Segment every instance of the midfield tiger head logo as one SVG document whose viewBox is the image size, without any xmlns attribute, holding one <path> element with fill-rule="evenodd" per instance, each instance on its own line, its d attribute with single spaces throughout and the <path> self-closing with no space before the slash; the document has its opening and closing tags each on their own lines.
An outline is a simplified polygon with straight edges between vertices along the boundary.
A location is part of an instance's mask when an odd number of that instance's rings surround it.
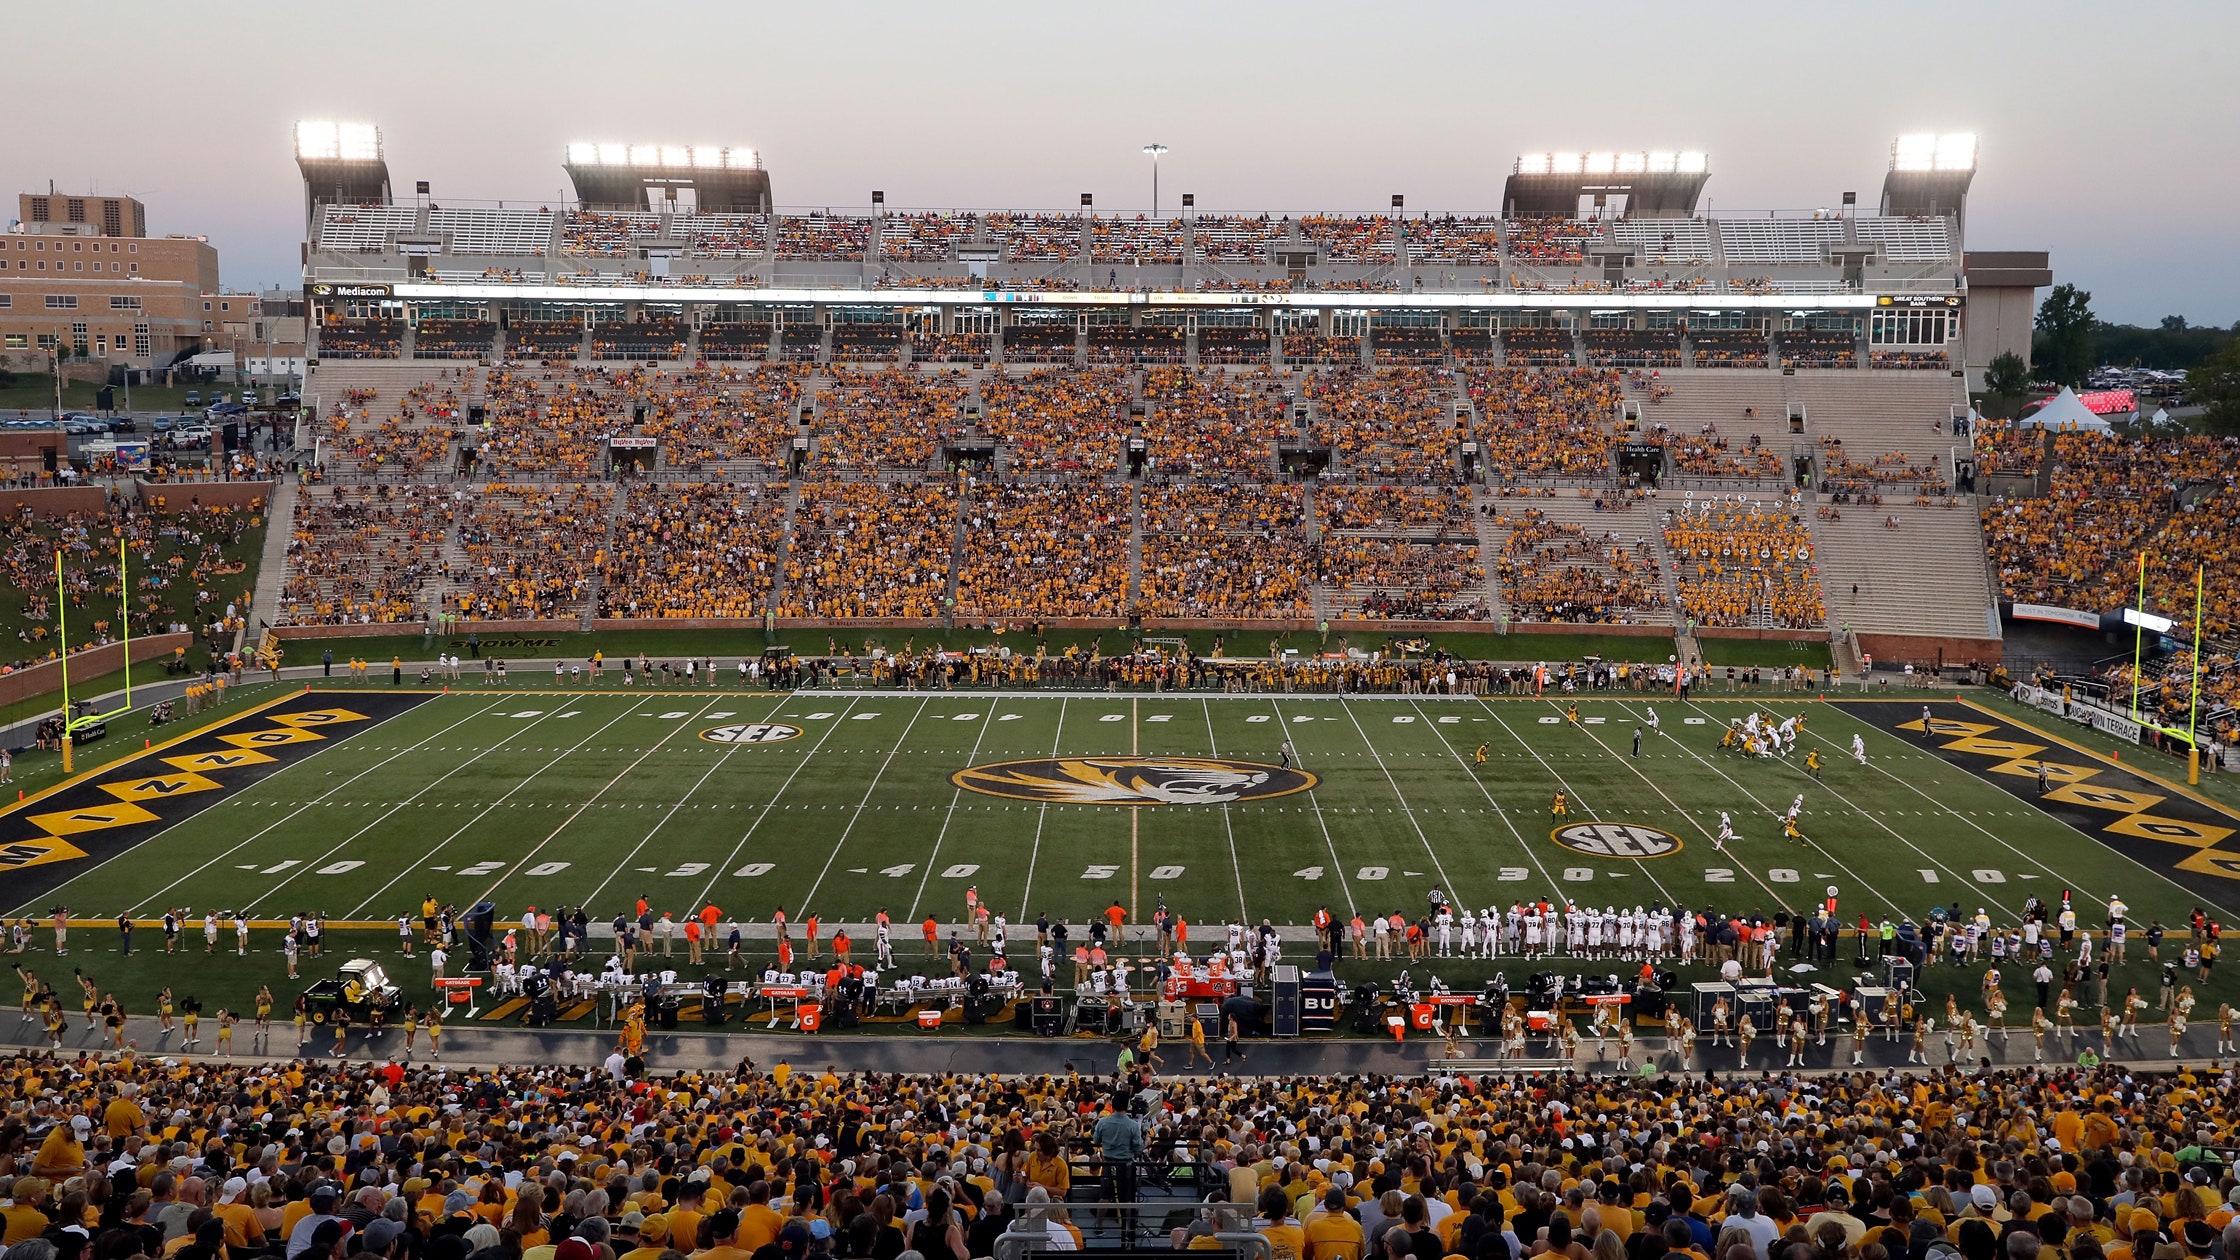
<svg viewBox="0 0 2240 1260">
<path fill-rule="evenodd" d="M 1023 760 L 972 767 L 952 774 L 951 781 L 958 788 L 1000 797 L 1045 803 L 1129 806 L 1229 804 L 1273 798 L 1310 790 L 1319 784 L 1318 777 L 1302 770 L 1222 758 L 1114 755 Z"/>
</svg>

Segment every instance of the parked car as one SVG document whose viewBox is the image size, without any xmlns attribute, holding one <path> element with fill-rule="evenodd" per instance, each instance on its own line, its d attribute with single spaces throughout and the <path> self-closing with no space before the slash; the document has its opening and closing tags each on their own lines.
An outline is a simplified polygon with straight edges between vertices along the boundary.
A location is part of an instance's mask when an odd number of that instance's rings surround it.
<svg viewBox="0 0 2240 1260">
<path fill-rule="evenodd" d="M 184 396 L 183 405 L 191 407 L 201 404 L 201 395 L 199 390 L 188 390 Z"/>
<path fill-rule="evenodd" d="M 136 420 L 129 416 L 114 416 L 108 420 L 108 430 L 113 433 L 135 433 L 139 430 Z"/>
<path fill-rule="evenodd" d="M 165 446 L 173 450 L 208 449 L 212 439 L 212 431 L 208 426 L 196 424 L 174 426 L 164 437 Z"/>
<path fill-rule="evenodd" d="M 151 430 L 153 434 L 160 435 L 165 434 L 171 429 L 182 422 L 180 418 L 165 416 L 158 416 L 152 421 Z"/>
</svg>

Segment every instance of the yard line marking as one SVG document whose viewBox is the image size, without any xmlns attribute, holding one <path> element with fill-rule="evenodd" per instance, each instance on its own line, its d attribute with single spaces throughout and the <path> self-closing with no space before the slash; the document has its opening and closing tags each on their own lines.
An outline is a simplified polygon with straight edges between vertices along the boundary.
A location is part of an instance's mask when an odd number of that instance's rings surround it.
<svg viewBox="0 0 2240 1260">
<path fill-rule="evenodd" d="M 1576 792 L 1564 777 L 1554 769 L 1538 751 L 1516 734 L 1506 721 L 1499 716 L 1498 712 L 1487 706 L 1489 714 L 1532 756 L 1542 765 L 1571 799 L 1577 801 L 1583 809 L 1586 804 L 1583 794 Z M 1675 905 L 1683 904 L 1677 899 L 1673 898 L 1670 892 L 1649 868 L 1646 864 L 1639 864 L 1643 873 L 1658 889 L 1660 895 Z M 1671 805 L 1680 817 L 1695 821 L 1668 796 L 1652 782 L 1650 786 Z M 1543 697 L 1545 703 L 1552 708 L 1560 708 L 1554 699 Z M 1757 879 L 1756 872 L 1751 872 L 1753 879 Z M 1478 698 L 1479 704 L 1484 704 L 1483 698 Z M 1704 834 L 1708 837 L 1711 833 L 1706 830 Z M 1773 895 L 1770 888 L 1767 888 L 1769 895 Z M 1702 829 L 1701 824 L 1697 822 L 1700 831 Z M 1600 739 L 1595 740 L 1600 745 Z M 1646 776 L 1641 776 L 1647 782 Z"/>
<path fill-rule="evenodd" d="M 1898 913 L 1902 918 L 1906 913 L 1905 907 L 1896 900 L 1857 874 L 1836 855 L 1833 849 L 1824 844 L 1814 844 L 1810 851 L 1836 865 L 1846 874 L 1857 880 L 1860 886 L 1883 901 L 1886 907 Z M 1675 743 L 1680 745 L 1687 754 L 1731 784 L 1756 806 L 1767 811 L 1771 817 L 1780 818 L 1780 812 L 1770 807 L 1754 793 L 1746 788 L 1715 763 L 1680 741 L 1678 736 L 1659 730 Z M 1898 832 L 1877 820 L 1870 817 L 1861 809 L 1831 789 L 1827 789 L 1834 795 L 1862 817 L 1868 817 L 1870 821 L 1925 858 L 1935 862 L 1928 854 Z M 1786 769 L 1793 770 L 1800 774 L 1805 772 L 1783 759 L 1775 757 L 1776 764 Z M 1624 701 L 1619 701 L 1620 708 L 1630 716 L 1634 716 Z M 1958 880 L 1958 872 L 1949 867 L 1943 867 Z M 1805 775 L 1816 786 L 1825 787 L 1826 785 Z M 1717 850 L 1728 853 L 1732 851 Z"/>
<path fill-rule="evenodd" d="M 1249 921 L 1241 869 L 1241 860 L 1235 840 L 1231 804 L 1224 801 L 1221 807 L 1229 851 L 1235 876 L 1239 903 L 1239 914 L 1245 921 Z M 1201 702 L 1208 728 L 1209 750 L 1214 757 L 1218 758 L 1218 741 L 1211 716 L 1210 704 Z"/>
<path fill-rule="evenodd" d="M 290 813 L 244 838 L 193 870 L 188 872 L 140 902 L 141 907 L 160 903 L 158 899 L 190 880 L 195 878 L 220 863 L 230 856 L 274 830 L 284 825 L 313 806 L 327 803 L 328 799 L 367 775 L 371 774 L 411 751 L 414 751 L 414 747 L 403 747 L 395 753 L 377 762 L 309 801 L 294 809 Z M 473 713 L 446 727 L 429 737 L 436 738 L 466 723 L 488 714 L 497 706 L 493 705 L 480 711 Z M 126 854 L 119 853 L 77 877 L 81 879 L 96 873 L 110 862 Z M 293 764 L 298 765 L 305 764 L 333 747 L 339 747 L 343 744 L 339 742 L 326 749 L 322 749 Z M 167 829 L 148 839 L 152 841 L 159 839 L 173 829 Z M 285 768 L 260 782 L 267 782 L 285 772 Z M 174 826 L 185 826 L 185 821 Z M 62 889 L 56 889 L 56 895 L 60 893 Z M 126 850 L 127 854 L 135 850 Z M 64 888 L 70 887 L 67 883 Z M 493 745 L 493 749 L 499 745 Z"/>
<path fill-rule="evenodd" d="M 696 900 L 695 905 L 707 903 L 715 885 L 738 859 L 759 827 L 779 806 L 778 801 L 794 780 L 835 733 L 858 701 L 851 696 L 839 719 L 833 721 L 781 784 L 778 789 L 761 808 L 723 863 L 714 872 Z"/>
<path fill-rule="evenodd" d="M 1129 812 L 1130 828 L 1130 893 L 1129 906 L 1137 908 L 1139 913 L 1141 904 L 1139 880 L 1140 862 L 1140 808 L 1131 808 Z M 1140 756 L 1140 736 L 1139 701 L 1131 696 L 1130 714 L 1131 756 Z"/>
<path fill-rule="evenodd" d="M 1532 846 L 1527 843 L 1520 830 L 1493 796 L 1482 778 L 1463 761 L 1461 755 L 1443 733 L 1438 732 L 1438 724 L 1426 722 L 1439 737 L 1449 753 L 1477 785 L 1490 808 L 1511 832 L 1525 856 L 1536 867 L 1552 889 L 1560 889 L 1564 886 L 1553 877 Z M 1430 715 L 1423 710 L 1419 703 L 1412 706 L 1421 718 L 1428 719 Z"/>
<path fill-rule="evenodd" d="M 806 914 L 816 893 L 857 823 L 865 812 L 864 808 L 885 772 L 907 739 L 911 729 L 930 703 L 929 695 L 921 697 L 919 706 L 889 749 L 879 769 L 871 778 L 861 799 L 851 814 L 818 876 L 801 902 L 802 913 Z"/>
<path fill-rule="evenodd" d="M 1448 878 L 1438 854 L 1426 835 L 1381 753 L 1370 740 L 1351 705 L 1341 705 L 1341 710 L 1347 715 L 1386 778 L 1397 799 L 1403 807 L 1402 811 L 1430 858 L 1432 866 L 1440 881 L 1439 887 L 1454 895 L 1454 886 Z"/>
<path fill-rule="evenodd" d="M 574 821 L 595 804 L 604 793 L 632 772 L 649 757 L 658 751 L 681 731 L 700 720 L 700 716 L 722 700 L 712 697 L 700 710 L 686 718 L 665 735 L 648 745 L 639 757 L 603 785 L 588 799 L 572 811 L 540 842 L 520 858 L 476 898 L 477 902 L 489 900 L 502 884 L 516 873 Z M 571 754 L 572 750 L 562 754 L 501 797 L 501 801 L 511 797 L 513 793 L 558 762 Z M 454 838 L 472 826 L 482 816 L 478 814 L 476 819 L 471 819 L 454 834 Z M 404 876 L 405 872 L 401 871 L 390 882 L 373 895 L 377 896 Z M 608 723 L 609 726 L 620 720 L 624 713 Z M 594 732 L 594 736 L 607 728 L 603 727 Z M 587 736 L 585 743 L 593 737 Z M 445 845 L 451 841 L 447 837 Z"/>
<path fill-rule="evenodd" d="M 599 895 L 620 874 L 677 812 L 671 808 L 641 839 L 620 862 L 601 881 L 590 893 L 581 898 L 578 904 L 587 905 L 595 904 Z M 725 749 L 698 781 L 678 800 L 680 806 L 691 798 L 734 754 L 747 745 L 735 744 Z M 782 700 L 757 721 L 768 724 L 786 701 Z M 701 903 L 696 903 L 687 909 L 689 914 L 696 914 Z"/>
<path fill-rule="evenodd" d="M 569 754 L 563 752 L 537 771 L 525 777 L 506 793 L 494 801 L 482 807 L 475 816 L 416 862 L 400 868 L 383 887 L 360 903 L 345 918 L 357 917 L 372 900 L 400 880 L 406 875 L 426 863 L 440 852 L 442 847 L 479 821 L 492 810 L 505 803 L 517 792 L 526 786 L 546 769 Z M 321 860 L 343 850 L 347 846 L 391 818 L 408 805 L 414 804 L 418 797 L 428 789 L 424 788 L 404 800 L 388 806 L 383 813 L 337 845 L 333 846 Z M 479 759 L 485 753 L 496 750 L 497 745 L 485 750 L 461 765 L 446 773 L 427 786 L 431 788 L 447 779 L 459 770 Z M 623 713 L 618 713 L 615 718 L 610 720 L 610 725 L 626 714 L 627 710 Z M 277 884 L 274 889 L 267 891 L 264 895 L 269 897 L 279 889 Z M 596 731 L 585 737 L 585 743 L 597 735 Z M 536 721 L 542 722 L 542 717 Z"/>
<path fill-rule="evenodd" d="M 955 788 L 932 849 L 927 858 L 920 882 L 907 916 L 907 921 L 917 921 L 917 912 L 934 869 L 938 862 L 938 855 L 962 796 L 963 788 Z M 967 766 L 977 764 L 979 748 L 994 720 L 995 709 L 1001 704 L 1001 696 L 993 697 L 978 729 L 966 762 Z"/>
<path fill-rule="evenodd" d="M 1332 871 L 1337 875 L 1346 899 L 1349 918 L 1358 913 L 1358 907 L 1351 890 L 1350 883 L 1344 875 L 1344 865 L 1337 853 L 1316 790 L 1310 787 L 1306 794 L 1312 805 L 1316 819 L 1331 857 Z M 1279 726 L 1278 737 L 1288 740 L 1281 727 L 1282 717 L 1280 702 L 1271 696 L 1268 702 Z M 1303 770 L 1303 756 L 1294 750 L 1295 766 Z"/>
<path fill-rule="evenodd" d="M 1032 883 L 1039 856 L 1039 850 L 1049 807 L 1047 801 L 1039 804 L 1035 831 L 1022 899 L 1019 921 L 1024 924 L 1031 903 Z M 1062 729 L 1068 697 L 1061 696 L 1057 725 L 1050 756 L 1056 759 L 1062 746 Z"/>
</svg>

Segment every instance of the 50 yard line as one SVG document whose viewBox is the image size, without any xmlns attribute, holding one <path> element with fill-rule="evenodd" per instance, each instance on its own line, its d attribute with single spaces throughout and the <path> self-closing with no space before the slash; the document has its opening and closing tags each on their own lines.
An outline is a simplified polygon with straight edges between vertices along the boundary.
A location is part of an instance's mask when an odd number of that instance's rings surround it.
<svg viewBox="0 0 2240 1260">
<path fill-rule="evenodd" d="M 939 853 L 960 801 L 963 788 L 954 788 L 952 798 L 937 834 L 907 916 L 907 921 L 915 921 L 928 883 L 938 862 Z M 995 719 L 995 711 L 1002 699 L 1001 694 L 990 697 L 990 702 L 967 758 L 967 766 L 977 764 L 978 751 Z"/>
</svg>

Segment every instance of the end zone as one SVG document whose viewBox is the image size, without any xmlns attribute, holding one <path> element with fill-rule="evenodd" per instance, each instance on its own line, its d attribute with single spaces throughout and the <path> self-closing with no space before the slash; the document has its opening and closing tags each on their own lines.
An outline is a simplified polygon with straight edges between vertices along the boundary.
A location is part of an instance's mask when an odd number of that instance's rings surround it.
<svg viewBox="0 0 2240 1260">
<path fill-rule="evenodd" d="M 2230 912 L 2240 912 L 2240 818 L 2175 784 L 2167 783 L 2045 731 L 1964 701 L 1929 702 L 1931 727 L 1924 732 L 1921 701 L 1845 701 L 1845 709 L 1886 732 L 1909 742 L 2073 827 L 2112 850 Z M 1941 716 L 1955 705 L 1964 706 L 1965 717 Z M 2038 791 L 2042 763 L 2048 791 Z"/>
<path fill-rule="evenodd" d="M 43 899 L 91 867 L 133 849 L 238 792 L 356 732 L 414 708 L 435 693 L 288 694 L 287 695 L 76 776 L 0 811 L 0 866 L 16 915 L 46 911 Z"/>
</svg>

